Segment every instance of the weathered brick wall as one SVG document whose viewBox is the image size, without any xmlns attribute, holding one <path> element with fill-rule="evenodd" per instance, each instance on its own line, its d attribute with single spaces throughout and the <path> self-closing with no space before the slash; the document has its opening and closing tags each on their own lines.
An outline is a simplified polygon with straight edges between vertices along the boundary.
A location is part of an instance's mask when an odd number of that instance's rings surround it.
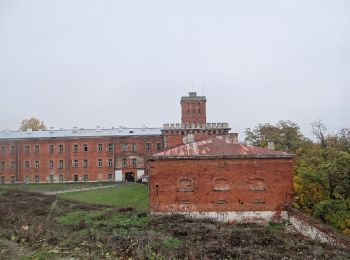
<svg viewBox="0 0 350 260">
<path fill-rule="evenodd" d="M 293 198 L 293 163 L 292 159 L 211 159 L 183 160 L 179 159 L 177 160 L 160 160 L 150 161 L 149 165 L 150 169 L 150 207 L 153 212 L 181 211 L 195 211 L 199 212 L 210 211 L 276 211 L 283 210 L 283 203 L 289 204 Z"/>
<path fill-rule="evenodd" d="M 206 101 L 204 100 L 194 100 L 192 101 L 186 100 L 181 102 L 182 114 L 182 123 L 206 123 Z"/>
<path fill-rule="evenodd" d="M 6 183 L 11 182 L 11 177 L 16 178 L 16 181 L 23 182 L 27 181 L 35 182 L 36 175 L 41 183 L 50 181 L 49 176 L 53 175 L 55 179 L 57 182 L 61 174 L 65 181 L 74 181 L 74 176 L 77 175 L 79 180 L 83 180 L 86 174 L 89 181 L 104 181 L 108 180 L 108 173 L 114 177 L 114 166 L 123 168 L 123 173 L 130 171 L 136 173 L 137 169 L 145 168 L 146 158 L 152 154 L 162 150 L 164 146 L 163 142 L 163 138 L 160 134 L 159 136 L 138 136 L 112 137 L 96 137 L 64 138 L 28 139 L 16 141 L 0 141 L 0 162 L 5 162 L 5 169 L 0 169 L 0 182 L 4 176 Z M 121 165 L 123 158 L 128 159 L 128 165 L 125 167 Z M 114 143 L 114 151 L 109 151 L 108 146 Z M 122 144 L 128 144 L 127 152 L 123 150 Z M 35 161 L 40 161 L 40 168 L 35 168 Z M 132 152 L 131 145 L 136 143 L 136 150 Z M 64 164 L 62 168 L 59 167 L 59 160 L 63 160 Z M 73 161 L 78 159 L 78 167 L 74 167 Z M 53 160 L 53 168 L 49 167 L 49 160 Z M 83 165 L 84 160 L 88 160 L 88 168 Z M 15 162 L 17 168 L 11 169 L 12 162 Z M 63 145 L 63 152 L 59 152 L 59 145 Z M 1 153 L 1 146 L 5 146 L 5 153 Z M 98 166 L 98 159 L 102 159 L 102 166 Z M 132 159 L 136 159 L 137 165 L 132 165 Z M 78 151 L 74 152 L 74 145 L 78 145 Z M 25 161 L 29 161 L 29 168 L 25 167 Z M 102 152 L 98 148 L 98 144 L 102 144 Z M 39 147 L 39 152 L 34 151 L 37 144 Z M 88 151 L 84 151 L 84 145 L 88 145 Z M 11 152 L 11 146 L 15 146 L 15 152 Z M 151 143 L 150 150 L 147 149 L 147 143 Z M 113 165 L 109 166 L 109 159 L 112 159 Z M 53 153 L 48 147 L 53 144 Z M 156 149 L 159 142 L 161 150 Z M 29 145 L 29 152 L 24 148 Z"/>
</svg>

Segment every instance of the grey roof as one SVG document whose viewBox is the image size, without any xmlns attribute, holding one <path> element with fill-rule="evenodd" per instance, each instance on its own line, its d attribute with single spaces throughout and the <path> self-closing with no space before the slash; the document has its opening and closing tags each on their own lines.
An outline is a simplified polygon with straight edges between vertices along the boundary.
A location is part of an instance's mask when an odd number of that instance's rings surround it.
<svg viewBox="0 0 350 260">
<path fill-rule="evenodd" d="M 125 136 L 142 136 L 157 135 L 161 135 L 161 128 L 128 128 L 120 127 L 122 128 L 102 129 L 78 129 L 50 130 L 44 130 L 28 132 L 26 131 L 7 131 L 9 130 L 0 131 L 0 140 L 9 139 L 22 139 L 45 138 L 65 138 L 88 137 L 92 137 Z"/>
</svg>

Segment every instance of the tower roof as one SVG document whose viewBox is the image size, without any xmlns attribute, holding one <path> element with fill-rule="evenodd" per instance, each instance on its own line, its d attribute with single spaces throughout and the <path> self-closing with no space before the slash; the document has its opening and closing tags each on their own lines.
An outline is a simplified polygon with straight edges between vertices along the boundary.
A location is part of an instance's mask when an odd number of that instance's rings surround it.
<svg viewBox="0 0 350 260">
<path fill-rule="evenodd" d="M 189 92 L 189 96 L 184 96 L 181 98 L 181 102 L 184 101 L 206 101 L 206 97 L 204 96 L 197 96 L 197 93 L 195 92 Z"/>
</svg>

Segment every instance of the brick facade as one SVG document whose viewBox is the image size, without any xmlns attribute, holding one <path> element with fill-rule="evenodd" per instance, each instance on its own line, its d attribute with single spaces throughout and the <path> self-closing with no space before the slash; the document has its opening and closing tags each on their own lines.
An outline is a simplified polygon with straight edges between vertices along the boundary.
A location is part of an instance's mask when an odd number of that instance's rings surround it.
<svg viewBox="0 0 350 260">
<path fill-rule="evenodd" d="M 239 159 L 235 158 L 231 159 L 180 159 L 175 159 L 151 160 L 149 164 L 150 170 L 150 207 L 152 212 L 219 212 L 242 211 L 282 211 L 285 204 L 290 204 L 293 199 L 293 160 L 289 158 L 271 159 Z"/>
</svg>

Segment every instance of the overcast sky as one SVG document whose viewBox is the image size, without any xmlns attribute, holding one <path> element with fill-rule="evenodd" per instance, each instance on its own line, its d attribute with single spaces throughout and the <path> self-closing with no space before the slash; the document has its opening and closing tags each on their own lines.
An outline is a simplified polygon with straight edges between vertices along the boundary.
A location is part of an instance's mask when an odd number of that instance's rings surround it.
<svg viewBox="0 0 350 260">
<path fill-rule="evenodd" d="M 165 123 L 180 122 L 180 98 L 192 89 L 207 96 L 207 122 L 228 122 L 234 132 L 242 133 L 245 128 L 266 122 L 275 123 L 279 120 L 291 120 L 299 124 L 304 134 L 310 136 L 310 122 L 320 119 L 335 133 L 340 127 L 350 127 L 350 1 L 330 0 L 326 1 L 288 0 L 265 1 L 203 0 L 147 0 L 102 1 L 78 0 L 36 1 L 0 0 L 0 129 L 18 129 L 22 119 L 34 116 L 44 121 L 46 125 L 58 128 L 69 128 L 73 127 L 92 128 L 96 126 L 158 127 Z"/>
</svg>

